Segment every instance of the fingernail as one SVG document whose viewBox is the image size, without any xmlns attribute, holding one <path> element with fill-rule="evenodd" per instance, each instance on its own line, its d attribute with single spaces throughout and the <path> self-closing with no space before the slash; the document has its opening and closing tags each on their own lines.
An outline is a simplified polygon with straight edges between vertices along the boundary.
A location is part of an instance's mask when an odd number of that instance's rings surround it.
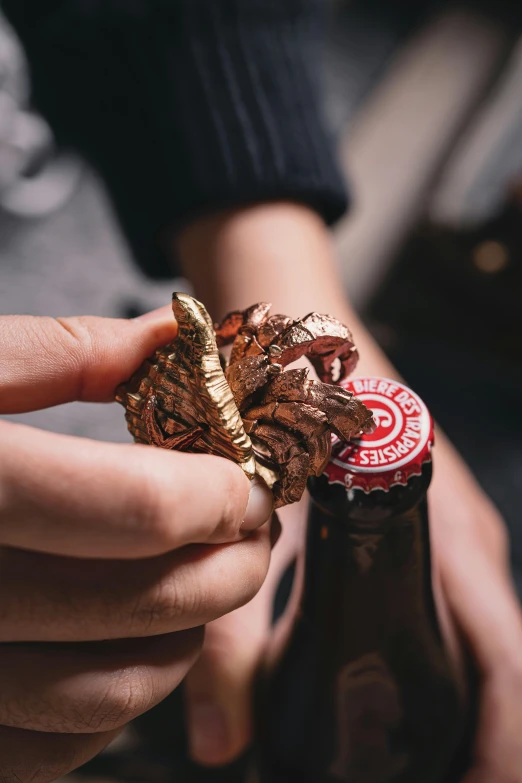
<svg viewBox="0 0 522 783">
<path fill-rule="evenodd" d="M 190 739 L 191 753 L 196 761 L 209 764 L 218 763 L 226 756 L 230 742 L 230 737 L 224 712 L 217 704 L 209 703 L 196 703 L 191 706 L 189 719 L 191 724 L 189 733 Z"/>
<path fill-rule="evenodd" d="M 273 511 L 274 503 L 274 499 L 270 490 L 264 481 L 257 475 L 251 482 L 250 495 L 241 530 L 246 531 L 251 531 L 256 529 L 263 525 L 270 517 Z"/>
</svg>

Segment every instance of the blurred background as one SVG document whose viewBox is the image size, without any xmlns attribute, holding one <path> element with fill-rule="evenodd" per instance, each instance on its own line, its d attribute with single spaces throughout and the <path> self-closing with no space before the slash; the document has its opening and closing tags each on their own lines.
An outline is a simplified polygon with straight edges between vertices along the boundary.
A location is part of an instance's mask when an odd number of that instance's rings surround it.
<svg viewBox="0 0 522 783">
<path fill-rule="evenodd" d="M 330 123 L 339 140 L 342 162 L 355 199 L 351 213 L 336 226 L 334 237 L 346 287 L 370 329 L 410 384 L 421 394 L 505 516 L 511 532 L 514 573 L 522 596 L 522 325 L 522 11 L 516 3 L 361 0 L 333 0 L 331 4 L 327 52 L 324 64 L 324 100 Z M 22 50 L 0 13 L 0 312 L 65 315 L 85 313 L 108 316 L 132 316 L 169 302 L 172 291 L 187 288 L 182 279 L 158 283 L 145 279 L 135 265 L 100 181 L 81 159 L 55 148 L 50 128 L 31 109 L 28 77 Z M 36 426 L 73 434 L 118 441 L 129 440 L 120 407 L 74 404 L 22 417 Z M 114 755 L 90 769 L 106 781 L 114 777 L 146 781 L 170 779 L 165 766 L 149 757 L 123 768 Z"/>
</svg>

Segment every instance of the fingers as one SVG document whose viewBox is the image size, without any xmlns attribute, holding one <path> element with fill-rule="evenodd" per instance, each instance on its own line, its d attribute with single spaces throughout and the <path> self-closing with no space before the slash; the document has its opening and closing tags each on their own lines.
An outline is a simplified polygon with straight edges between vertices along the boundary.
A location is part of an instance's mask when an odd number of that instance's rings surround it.
<svg viewBox="0 0 522 783">
<path fill-rule="evenodd" d="M 508 572 L 500 567 L 491 557 L 488 550 L 478 543 L 466 548 L 466 562 L 451 562 L 457 554 L 445 553 L 441 571 L 442 583 L 451 609 L 471 645 L 475 659 L 484 677 L 495 676 L 499 668 L 509 666 L 518 661 L 522 647 L 522 617 L 519 604 Z"/>
<path fill-rule="evenodd" d="M 250 530 L 264 523 L 270 516 L 273 500 L 265 485 L 257 483 L 252 491 L 242 471 L 229 460 L 205 455 L 185 454 L 144 446 L 107 444 L 48 433 L 19 425 L 0 421 L 0 544 L 69 556 L 109 558 L 143 558 L 166 552 L 190 543 L 205 542 L 219 543 L 239 540 L 242 528 Z"/>
<path fill-rule="evenodd" d="M 6 783 L 50 783 L 79 767 L 94 757 L 114 739 L 118 732 L 80 735 L 40 733 L 0 726 L 0 780 Z"/>
<path fill-rule="evenodd" d="M 84 401 L 112 401 L 116 386 L 127 379 L 147 356 L 159 346 L 167 343 L 176 336 L 176 324 L 171 311 L 164 308 L 145 318 L 130 320 L 88 317 L 58 319 L 27 316 L 0 316 L 0 413 L 17 413 L 51 406 L 75 400 Z"/>
<path fill-rule="evenodd" d="M 439 462 L 440 468 L 436 473 L 431 501 L 434 540 L 442 586 L 450 609 L 470 645 L 472 654 L 481 674 L 480 702 L 477 733 L 473 749 L 474 765 L 463 783 L 519 783 L 522 779 L 522 666 L 520 654 L 522 647 L 522 615 L 509 570 L 505 528 L 498 514 L 467 472 L 450 455 L 450 459 Z"/>
<path fill-rule="evenodd" d="M 522 744 L 520 740 L 522 733 L 522 666 L 516 662 L 504 668 L 499 666 L 494 675 L 484 680 L 482 690 L 478 732 L 475 744 L 475 764 L 463 783 L 519 783 L 522 779 Z"/>
<path fill-rule="evenodd" d="M 0 642 L 48 641 L 69 642 L 141 637 L 165 634 L 205 624 L 247 603 L 259 590 L 266 575 L 270 558 L 270 531 L 268 524 L 236 544 L 216 546 L 195 545 L 157 558 L 151 558 L 140 562 L 95 560 L 89 561 L 40 555 L 13 550 L 2 552 L 0 563 Z"/>
<path fill-rule="evenodd" d="M 203 642 L 203 628 L 198 628 L 180 633 L 147 639 L 77 645 L 42 644 L 26 645 L 5 645 L 0 648 L 0 724 L 28 730 L 58 733 L 88 733 L 111 732 L 123 726 L 164 699 L 177 687 L 195 661 Z"/>
<path fill-rule="evenodd" d="M 258 597 L 241 609 L 208 625 L 202 654 L 188 675 L 185 686 L 187 701 L 187 717 L 191 756 L 199 763 L 205 765 L 222 765 L 234 760 L 247 746 L 252 734 L 252 698 L 253 684 L 269 629 L 270 615 L 266 610 L 262 596 Z"/>
<path fill-rule="evenodd" d="M 267 642 L 273 608 L 274 595 L 283 572 L 302 547 L 308 503 L 305 499 L 299 503 L 283 509 L 279 512 L 284 524 L 283 531 L 273 554 L 268 575 L 260 591 L 250 603 L 236 611 L 208 625 L 202 654 L 188 675 L 185 684 L 188 733 L 191 755 L 199 763 L 205 765 L 223 765 L 235 759 L 248 745 L 252 732 L 252 705 L 253 685 L 261 657 Z M 279 530 L 277 526 L 271 537 L 274 543 Z"/>
<path fill-rule="evenodd" d="M 522 616 L 512 580 L 507 557 L 506 528 L 498 513 L 459 460 L 446 451 L 446 443 L 442 441 L 444 459 L 439 460 L 431 490 L 430 503 L 433 536 L 442 585 L 451 610 L 470 643 L 478 664 L 485 677 L 496 672 L 502 661 L 517 661 L 522 645 Z"/>
</svg>

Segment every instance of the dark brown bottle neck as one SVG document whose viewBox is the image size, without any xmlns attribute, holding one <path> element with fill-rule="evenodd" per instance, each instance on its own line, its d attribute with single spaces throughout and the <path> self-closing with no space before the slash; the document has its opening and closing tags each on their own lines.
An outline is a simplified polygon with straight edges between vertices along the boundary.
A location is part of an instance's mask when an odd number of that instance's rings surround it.
<svg viewBox="0 0 522 783">
<path fill-rule="evenodd" d="M 346 612 L 345 598 L 365 607 L 363 611 L 374 619 L 382 615 L 382 624 L 389 626 L 390 622 L 405 621 L 408 615 L 415 615 L 439 634 L 432 588 L 428 513 L 426 495 L 431 476 L 431 465 L 427 465 L 423 475 L 415 478 L 405 487 L 393 487 L 388 494 L 379 490 L 366 495 L 358 490 L 348 492 L 340 485 L 329 485 L 324 476 L 309 483 L 312 497 L 308 526 L 306 561 L 301 608 L 310 621 L 324 623 L 323 613 Z M 390 614 L 389 607 L 392 597 L 396 604 L 395 611 Z"/>
<path fill-rule="evenodd" d="M 383 523 L 390 518 L 397 518 L 415 508 L 426 495 L 432 476 L 432 462 L 428 461 L 423 464 L 421 474 L 413 477 L 404 485 L 399 484 L 391 486 L 387 491 L 376 489 L 366 493 L 359 489 L 349 489 L 338 483 L 330 483 L 325 474 L 308 479 L 308 487 L 314 504 L 343 524 L 350 525 L 369 523 Z"/>
</svg>

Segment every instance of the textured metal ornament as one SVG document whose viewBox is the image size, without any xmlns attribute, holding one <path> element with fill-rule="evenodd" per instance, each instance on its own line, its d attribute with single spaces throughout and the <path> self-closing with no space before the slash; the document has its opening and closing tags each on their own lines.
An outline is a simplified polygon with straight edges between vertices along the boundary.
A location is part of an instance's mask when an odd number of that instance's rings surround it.
<svg viewBox="0 0 522 783">
<path fill-rule="evenodd" d="M 178 333 L 174 342 L 159 350 L 141 366 L 127 383 L 117 389 L 116 398 L 125 408 L 129 430 L 137 442 L 153 444 L 165 448 L 218 455 L 234 460 L 251 479 L 258 472 L 274 491 L 276 507 L 298 501 L 303 494 L 308 476 L 321 474 L 330 458 L 332 431 L 344 442 L 375 427 L 371 412 L 350 392 L 331 383 L 336 361 L 339 367 L 338 384 L 354 369 L 358 356 L 349 330 L 336 319 L 314 313 L 296 321 L 282 315 L 270 315 L 270 304 L 257 304 L 247 310 L 230 313 L 219 326 L 214 327 L 204 306 L 188 295 L 175 293 L 173 297 L 173 312 L 178 324 Z M 283 370 L 285 366 L 303 356 L 310 360 L 322 382 L 308 379 L 308 369 Z M 228 361 L 217 350 L 232 344 Z"/>
</svg>

